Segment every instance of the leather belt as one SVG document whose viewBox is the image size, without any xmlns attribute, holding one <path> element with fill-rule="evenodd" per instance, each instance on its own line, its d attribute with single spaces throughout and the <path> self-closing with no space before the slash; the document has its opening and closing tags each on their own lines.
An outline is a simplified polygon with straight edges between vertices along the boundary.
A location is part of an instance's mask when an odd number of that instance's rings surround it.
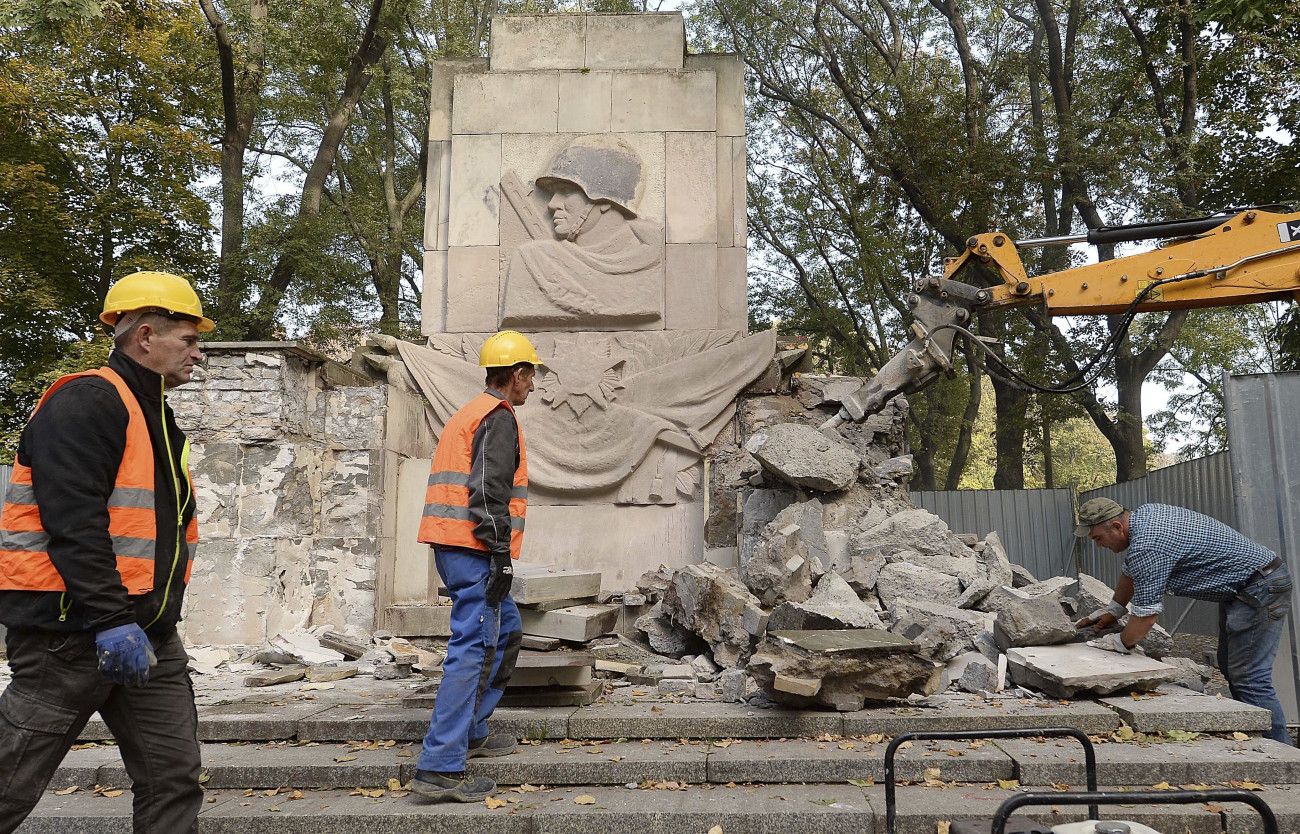
<svg viewBox="0 0 1300 834">
<path fill-rule="evenodd" d="M 1283 560 L 1280 556 L 1274 558 L 1272 561 L 1256 570 L 1249 581 L 1266 578 L 1284 564 Z"/>
</svg>

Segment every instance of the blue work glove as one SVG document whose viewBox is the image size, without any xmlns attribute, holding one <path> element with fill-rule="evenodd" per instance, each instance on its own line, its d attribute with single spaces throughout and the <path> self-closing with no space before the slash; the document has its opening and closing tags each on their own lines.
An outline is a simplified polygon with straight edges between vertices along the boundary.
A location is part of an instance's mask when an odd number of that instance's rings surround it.
<svg viewBox="0 0 1300 834">
<path fill-rule="evenodd" d="M 513 581 L 513 569 L 511 555 L 507 552 L 490 555 L 490 571 L 486 582 L 485 591 L 486 601 L 489 607 L 498 607 L 508 595 Z"/>
<path fill-rule="evenodd" d="M 152 669 L 158 662 L 148 638 L 139 625 L 134 623 L 109 629 L 96 634 L 96 650 L 99 671 L 116 684 L 125 686 L 142 687 L 147 683 Z"/>
</svg>

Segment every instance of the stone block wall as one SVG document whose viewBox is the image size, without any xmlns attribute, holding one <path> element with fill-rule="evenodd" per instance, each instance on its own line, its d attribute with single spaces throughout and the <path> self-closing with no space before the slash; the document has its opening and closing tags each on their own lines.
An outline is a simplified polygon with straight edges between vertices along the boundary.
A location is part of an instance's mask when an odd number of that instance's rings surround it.
<svg viewBox="0 0 1300 834">
<path fill-rule="evenodd" d="M 190 644 L 257 645 L 278 632 L 324 625 L 353 632 L 373 630 L 382 603 L 381 560 L 395 551 L 395 522 L 384 502 L 386 478 L 395 478 L 401 458 L 430 456 L 434 443 L 418 398 L 374 381 L 293 343 L 205 344 L 208 359 L 191 383 L 167 395 L 192 443 L 191 465 L 197 493 L 200 546 L 188 592 L 182 629 Z"/>
</svg>

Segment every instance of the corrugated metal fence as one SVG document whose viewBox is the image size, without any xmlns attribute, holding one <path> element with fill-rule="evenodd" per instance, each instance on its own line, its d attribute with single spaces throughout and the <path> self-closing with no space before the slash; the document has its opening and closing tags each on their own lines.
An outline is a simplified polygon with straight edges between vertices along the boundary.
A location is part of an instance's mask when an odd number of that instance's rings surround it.
<svg viewBox="0 0 1300 834">
<path fill-rule="evenodd" d="M 1140 479 L 1080 493 L 1080 503 L 1094 497 L 1108 497 L 1130 509 L 1145 503 L 1165 503 L 1183 507 L 1215 518 L 1239 530 L 1229 453 L 1222 452 L 1153 471 Z M 1179 597 L 1165 596 L 1165 610 L 1159 621 L 1165 628 L 1181 632 L 1214 635 L 1218 629 L 1216 605 Z M 1113 585 L 1118 578 L 1121 561 L 1118 555 L 1100 549 L 1087 540 L 1080 540 L 1078 568 Z"/>
<path fill-rule="evenodd" d="M 1074 519 L 1074 493 L 1070 489 L 992 490 L 918 491 L 912 493 L 912 502 L 942 518 L 955 533 L 973 533 L 981 538 L 993 530 L 998 533 L 1012 562 L 1023 566 L 1039 579 L 1057 575 L 1075 575 L 1074 540 L 1072 534 Z"/>
</svg>

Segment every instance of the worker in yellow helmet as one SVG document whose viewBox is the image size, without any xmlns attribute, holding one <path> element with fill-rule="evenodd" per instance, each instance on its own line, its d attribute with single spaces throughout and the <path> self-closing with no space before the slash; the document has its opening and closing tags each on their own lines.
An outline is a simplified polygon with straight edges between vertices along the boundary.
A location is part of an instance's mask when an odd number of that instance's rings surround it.
<svg viewBox="0 0 1300 834">
<path fill-rule="evenodd" d="M 435 450 L 418 539 L 433 546 L 436 568 L 452 599 L 451 635 L 429 729 L 419 757 L 412 791 L 431 799 L 470 802 L 482 801 L 497 788 L 491 779 L 465 776 L 466 758 L 509 755 L 518 747 L 515 737 L 489 732 L 488 722 L 513 672 L 521 643 L 522 627 L 517 607 L 509 595 L 513 577 L 512 560 L 518 559 L 524 531 L 528 486 L 526 446 L 513 410 L 528 398 L 540 360 L 532 344 L 520 333 L 504 330 L 488 338 L 480 352 L 480 366 L 486 368 L 486 389 L 450 418 Z"/>
<path fill-rule="evenodd" d="M 187 670 L 188 658 L 176 629 L 198 539 L 193 485 L 188 469 L 189 445 L 165 399 L 164 390 L 189 382 L 195 363 L 202 361 L 198 333 L 214 329 L 187 280 L 162 272 L 136 272 L 117 281 L 108 292 L 100 319 L 114 329 L 115 347 L 105 367 L 62 377 L 46 392 L 23 430 L 0 518 L 0 621 L 7 627 L 6 644 L 13 677 L 0 702 L 0 804 L 0 834 L 13 831 L 32 810 L 67 751 L 93 713 L 99 712 L 115 737 L 135 793 L 136 831 L 194 832 L 202 798 L 196 709 Z"/>
</svg>

